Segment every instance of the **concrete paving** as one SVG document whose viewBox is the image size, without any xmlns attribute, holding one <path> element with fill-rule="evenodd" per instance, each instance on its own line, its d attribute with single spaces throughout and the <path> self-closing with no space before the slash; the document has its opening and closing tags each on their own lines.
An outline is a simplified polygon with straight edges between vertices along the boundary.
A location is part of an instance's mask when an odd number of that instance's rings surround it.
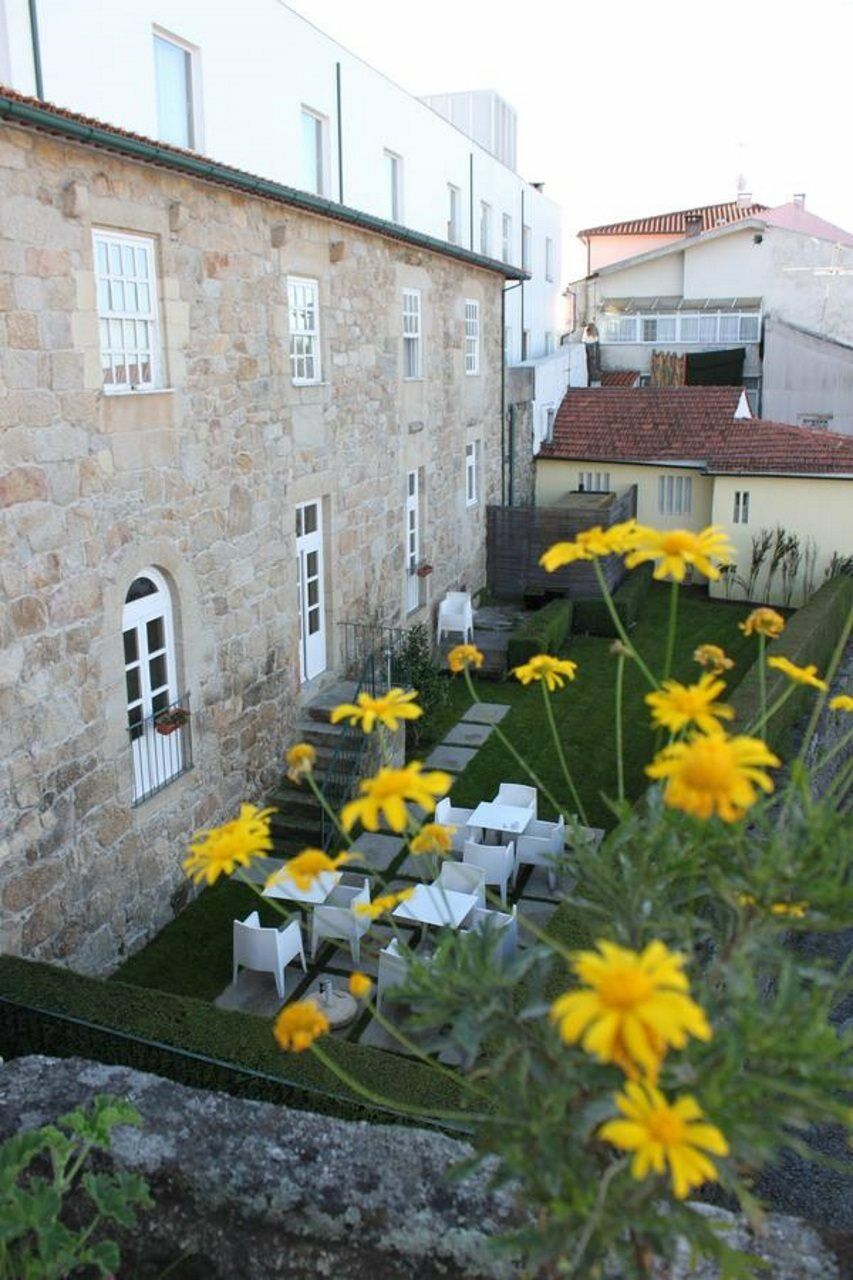
<svg viewBox="0 0 853 1280">
<path fill-rule="evenodd" d="M 426 759 L 425 764 L 428 769 L 443 770 L 455 773 L 460 773 L 465 769 L 477 753 L 476 748 L 472 748 L 446 745 L 442 743 L 434 749 Z"/>
<path fill-rule="evenodd" d="M 508 704 L 479 702 L 474 704 L 466 710 L 462 717 L 462 721 L 493 725 L 500 723 L 509 712 L 510 708 Z"/>
<path fill-rule="evenodd" d="M 469 721 L 457 723 L 445 736 L 443 742 L 447 745 L 479 748 L 486 742 L 492 731 L 493 725 Z"/>
</svg>

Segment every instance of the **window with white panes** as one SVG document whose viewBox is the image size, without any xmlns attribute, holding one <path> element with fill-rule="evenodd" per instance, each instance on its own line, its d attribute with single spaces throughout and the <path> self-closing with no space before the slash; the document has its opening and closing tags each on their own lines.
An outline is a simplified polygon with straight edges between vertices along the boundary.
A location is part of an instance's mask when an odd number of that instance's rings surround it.
<svg viewBox="0 0 853 1280">
<path fill-rule="evenodd" d="M 327 122 L 325 117 L 306 107 L 301 108 L 301 123 L 303 182 L 305 190 L 318 195 L 328 195 L 327 162 Z"/>
<path fill-rule="evenodd" d="M 491 256 L 492 252 L 492 210 L 490 205 L 485 202 L 481 202 L 480 209 L 480 251 L 483 256 Z"/>
<path fill-rule="evenodd" d="M 553 282 L 554 278 L 554 241 L 550 238 L 546 236 L 545 243 L 545 277 L 547 281 Z"/>
<path fill-rule="evenodd" d="M 610 492 L 610 472 L 586 470 L 579 472 L 578 489 L 585 492 Z M 550 430 L 553 431 L 553 419 Z"/>
<path fill-rule="evenodd" d="M 448 211 L 447 234 L 448 241 L 452 244 L 459 244 L 461 240 L 461 190 L 453 184 L 448 184 Z"/>
<path fill-rule="evenodd" d="M 470 507 L 477 504 L 478 500 L 478 458 L 479 446 L 477 442 L 473 442 L 466 445 L 466 505 Z"/>
<path fill-rule="evenodd" d="M 734 499 L 733 523 L 749 524 L 749 509 L 750 495 L 749 491 L 735 491 Z"/>
<path fill-rule="evenodd" d="M 153 36 L 158 134 L 159 139 L 167 143 L 189 149 L 199 146 L 199 138 L 195 85 L 197 71 L 192 50 L 175 39 L 156 32 Z"/>
<path fill-rule="evenodd" d="M 157 295 L 154 265 L 154 243 L 151 239 L 103 231 L 94 231 L 93 238 L 100 343 L 104 391 L 112 393 L 150 389 L 159 385 L 159 339 L 157 315 Z"/>
<path fill-rule="evenodd" d="M 317 280 L 289 277 L 288 282 L 288 297 L 291 377 L 294 384 L 308 384 L 321 382 L 321 356 L 320 352 L 318 284 Z"/>
<path fill-rule="evenodd" d="M 475 300 L 465 300 L 465 371 L 467 375 L 475 375 L 479 373 L 480 333 L 479 308 L 479 302 Z"/>
<path fill-rule="evenodd" d="M 545 415 L 545 423 L 543 440 L 547 443 L 551 442 L 553 438 L 556 415 L 556 410 L 554 406 L 546 406 Z"/>
<path fill-rule="evenodd" d="M 726 345 L 730 343 L 758 342 L 760 334 L 760 317 L 758 312 L 685 312 L 669 314 L 649 313 L 634 313 L 626 315 L 605 315 L 601 340 L 605 343 L 628 343 L 637 344 L 670 342 L 686 344 L 697 343 L 712 345 Z"/>
<path fill-rule="evenodd" d="M 402 222 L 402 184 L 403 162 L 400 156 L 386 149 L 384 153 L 388 201 L 387 217 L 394 222 Z"/>
<path fill-rule="evenodd" d="M 511 260 L 512 252 L 512 218 L 507 214 L 502 214 L 502 231 L 501 254 L 502 261 L 508 264 Z"/>
<path fill-rule="evenodd" d="M 659 476 L 658 487 L 658 508 L 659 514 L 670 515 L 690 515 L 692 510 L 692 478 L 688 476 L 669 476 Z"/>
<path fill-rule="evenodd" d="M 403 368 L 404 379 L 419 379 L 422 375 L 421 292 L 414 289 L 404 289 L 402 304 Z"/>
<path fill-rule="evenodd" d="M 531 250 L 532 236 L 531 229 L 528 225 L 523 225 L 522 230 L 522 269 L 526 271 L 531 271 Z"/>
</svg>

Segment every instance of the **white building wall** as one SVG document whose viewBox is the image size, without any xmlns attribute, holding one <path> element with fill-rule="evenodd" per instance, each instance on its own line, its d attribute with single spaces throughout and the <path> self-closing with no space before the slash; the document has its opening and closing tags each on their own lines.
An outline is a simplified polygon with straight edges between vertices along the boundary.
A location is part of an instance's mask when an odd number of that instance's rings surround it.
<svg viewBox="0 0 853 1280">
<path fill-rule="evenodd" d="M 106 13 L 100 0 L 38 0 L 44 97 L 51 102 L 156 139 L 157 122 L 153 35 L 154 27 L 194 47 L 203 130 L 199 148 L 214 159 L 298 188 L 303 188 L 301 110 L 304 105 L 327 119 L 330 197 L 379 217 L 390 217 L 384 154 L 387 148 L 403 159 L 402 221 L 407 227 L 446 240 L 450 182 L 461 190 L 461 245 L 479 252 L 480 202 L 485 200 L 492 208 L 492 257 L 501 258 L 501 215 L 512 216 L 511 264 L 521 266 L 522 222 L 531 226 L 534 279 L 524 285 L 523 326 L 521 288 L 509 292 L 506 319 L 512 330 L 511 361 L 520 360 L 522 327 L 530 331 L 529 357 L 545 354 L 548 332 L 557 346 L 562 325 L 559 207 L 427 105 L 406 92 L 276 0 L 243 0 L 239 8 L 202 0 L 122 0 Z M 5 56 L 11 87 L 33 94 L 34 84 L 27 0 L 0 0 L 7 36 L 0 23 L 0 67 Z M 339 183 L 337 87 L 337 65 L 341 74 L 343 194 Z M 554 281 L 544 279 L 545 237 L 554 241 Z"/>
<path fill-rule="evenodd" d="M 853 434 L 853 349 L 800 332 L 779 321 L 767 320 L 765 327 L 765 352 L 763 368 L 762 416 L 775 421 L 815 426 L 813 419 L 827 416 L 832 431 Z"/>
</svg>

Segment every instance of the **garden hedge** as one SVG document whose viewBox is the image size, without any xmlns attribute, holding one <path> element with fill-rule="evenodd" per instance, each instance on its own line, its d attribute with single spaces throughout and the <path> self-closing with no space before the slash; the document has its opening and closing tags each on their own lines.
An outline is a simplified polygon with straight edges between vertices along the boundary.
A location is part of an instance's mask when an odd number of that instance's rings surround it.
<svg viewBox="0 0 853 1280">
<path fill-rule="evenodd" d="M 534 656 L 541 653 L 557 654 L 562 648 L 572 628 L 573 602 L 565 598 L 553 600 L 526 619 L 511 635 L 508 643 L 507 664 L 510 669 L 527 662 Z"/>
<path fill-rule="evenodd" d="M 613 602 L 619 617 L 626 629 L 630 630 L 637 622 L 642 604 L 649 590 L 652 567 L 646 564 L 629 573 L 613 594 Z M 616 636 L 617 632 L 606 603 L 601 597 L 574 600 L 574 632 L 601 636 Z"/>
<path fill-rule="evenodd" d="M 400 1113 L 373 1106 L 347 1087 L 309 1052 L 286 1054 L 276 1047 L 269 1020 L 223 1009 L 199 1000 L 80 975 L 55 966 L 6 956 L 0 958 L 0 1056 L 8 1058 L 36 1053 L 59 1057 L 78 1056 L 158 1074 L 194 1087 L 231 1093 L 348 1119 L 400 1122 Z M 462 1097 L 451 1081 L 411 1058 L 327 1036 L 322 1048 L 345 1072 L 394 1104 L 431 1110 L 461 1110 Z M 465 1128 L 442 1123 L 442 1129 Z M 411 1123 L 430 1123 L 416 1116 Z"/>
<path fill-rule="evenodd" d="M 784 656 L 798 665 L 816 664 L 820 675 L 826 671 L 853 605 L 853 578 L 842 575 L 831 580 L 818 589 L 807 603 L 788 618 L 785 630 L 777 640 L 767 642 L 765 651 L 768 656 Z M 784 749 L 785 740 L 792 727 L 813 704 L 816 692 L 807 686 L 800 686 L 774 717 L 763 737 L 776 749 Z M 736 714 L 736 723 L 742 731 L 760 715 L 760 690 L 757 661 L 745 675 L 728 700 Z M 767 669 L 767 703 L 772 703 L 784 690 L 789 681 L 786 676 Z"/>
</svg>

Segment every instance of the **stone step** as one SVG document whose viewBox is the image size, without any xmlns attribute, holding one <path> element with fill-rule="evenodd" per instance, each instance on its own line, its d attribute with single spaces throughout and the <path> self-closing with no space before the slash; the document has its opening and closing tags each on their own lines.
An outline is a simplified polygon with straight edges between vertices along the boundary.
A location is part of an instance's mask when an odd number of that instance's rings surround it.
<svg viewBox="0 0 853 1280">
<path fill-rule="evenodd" d="M 334 708 L 341 703 L 351 703 L 354 699 L 358 684 L 354 681 L 339 681 L 322 691 L 309 703 L 302 710 L 314 721 L 328 723 L 328 716 Z"/>
</svg>

